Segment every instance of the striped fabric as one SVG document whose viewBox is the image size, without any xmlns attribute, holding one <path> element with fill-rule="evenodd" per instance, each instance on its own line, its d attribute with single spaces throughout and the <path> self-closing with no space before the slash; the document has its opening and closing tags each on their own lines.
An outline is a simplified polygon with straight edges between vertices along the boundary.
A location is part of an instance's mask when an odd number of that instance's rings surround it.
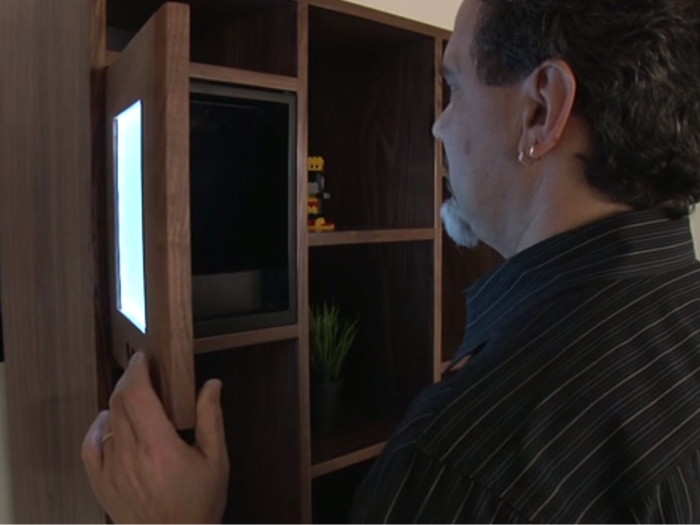
<svg viewBox="0 0 700 525">
<path fill-rule="evenodd" d="M 468 291 L 469 326 L 457 360 L 471 353 L 472 357 L 454 380 L 430 387 L 419 396 L 356 495 L 351 522 L 526 523 L 691 523 L 700 521 L 700 267 L 695 259 L 688 220 L 671 220 L 658 210 L 625 214 L 554 237 L 513 257 Z"/>
</svg>

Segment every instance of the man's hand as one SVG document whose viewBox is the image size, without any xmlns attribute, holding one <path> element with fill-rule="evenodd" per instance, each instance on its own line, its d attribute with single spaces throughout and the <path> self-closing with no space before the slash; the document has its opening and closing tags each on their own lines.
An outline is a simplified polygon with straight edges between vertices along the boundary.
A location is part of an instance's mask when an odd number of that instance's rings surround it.
<svg viewBox="0 0 700 525">
<path fill-rule="evenodd" d="M 211 381 L 204 386 L 197 400 L 196 445 L 192 447 L 182 440 L 169 420 L 150 382 L 147 358 L 141 353 L 136 353 L 117 385 L 110 401 L 110 410 L 101 413 L 90 428 L 83 443 L 82 456 L 95 495 L 111 518 L 117 523 L 219 523 L 226 505 L 229 469 L 220 399 L 221 385 L 219 381 Z"/>
</svg>

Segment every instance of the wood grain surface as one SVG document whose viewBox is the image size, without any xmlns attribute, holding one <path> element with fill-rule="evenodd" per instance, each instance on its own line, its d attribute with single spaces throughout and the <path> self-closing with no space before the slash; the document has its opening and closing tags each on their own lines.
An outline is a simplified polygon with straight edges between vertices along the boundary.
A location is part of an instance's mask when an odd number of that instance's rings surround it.
<svg viewBox="0 0 700 525">
<path fill-rule="evenodd" d="M 113 144 L 112 121 L 119 113 L 140 99 L 143 106 L 143 214 L 147 327 L 144 335 L 118 311 L 116 297 L 112 297 L 113 353 L 123 367 L 132 351 L 142 349 L 155 357 L 154 366 L 161 397 L 169 416 L 179 429 L 193 428 L 195 420 L 194 358 L 191 281 L 189 170 L 189 7 L 183 4 L 167 3 L 162 6 L 129 44 L 109 69 L 107 76 L 107 99 L 108 145 Z M 112 148 L 108 146 L 110 224 L 111 239 L 115 234 L 114 189 L 116 182 L 113 169 Z M 116 251 L 110 256 L 112 285 L 111 289 L 116 291 Z"/>
<path fill-rule="evenodd" d="M 434 142 L 431 134 L 434 112 L 434 44 L 432 39 L 393 28 L 378 28 L 370 21 L 351 21 L 348 16 L 312 7 L 310 14 L 309 155 L 324 157 L 327 190 L 331 196 L 324 212 L 339 230 L 366 230 L 434 228 Z"/>
<path fill-rule="evenodd" d="M 315 307 L 325 302 L 337 304 L 343 316 L 358 319 L 358 334 L 356 342 L 347 359 L 345 389 L 348 403 L 359 408 L 369 417 L 401 415 L 420 390 L 432 383 L 433 343 L 433 243 L 427 240 L 401 243 L 356 245 L 315 248 L 310 254 L 310 304 Z"/>
<path fill-rule="evenodd" d="M 198 385 L 215 376 L 223 381 L 222 400 L 232 475 L 230 479 L 228 508 L 221 523 L 304 523 L 303 508 L 305 485 L 300 468 L 303 433 L 301 427 L 298 374 L 299 359 L 297 341 L 287 341 L 248 347 L 231 352 L 220 352 L 197 356 Z"/>
<path fill-rule="evenodd" d="M 93 277 L 95 273 L 92 239 L 92 201 L 90 76 L 91 0 L 63 0 L 59 2 L 24 0 L 0 2 L 0 173 L 0 266 L 2 270 L 2 299 L 15 522 L 20 523 L 104 523 L 104 515 L 93 497 L 80 457 L 80 447 L 86 431 L 98 412 L 98 397 Z"/>
<path fill-rule="evenodd" d="M 301 1 L 297 7 L 297 54 L 298 76 L 297 121 L 297 238 L 298 306 L 299 339 L 298 344 L 298 388 L 300 440 L 299 444 L 300 500 L 300 520 L 304 523 L 310 523 L 312 518 L 311 458 L 309 365 L 310 361 L 309 346 L 309 234 L 307 229 L 308 179 L 308 157 L 309 95 L 308 91 L 309 79 L 308 75 L 309 53 L 309 6 Z"/>
</svg>

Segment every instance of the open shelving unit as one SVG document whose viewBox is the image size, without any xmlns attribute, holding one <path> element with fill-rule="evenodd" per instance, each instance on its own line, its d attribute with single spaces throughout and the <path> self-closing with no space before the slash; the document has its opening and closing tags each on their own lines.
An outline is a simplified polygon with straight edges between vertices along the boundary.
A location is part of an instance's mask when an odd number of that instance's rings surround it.
<svg viewBox="0 0 700 525">
<path fill-rule="evenodd" d="M 312 437 L 312 468 L 325 472 L 367 459 L 379 452 L 410 402 L 420 390 L 432 382 L 433 345 L 432 306 L 433 282 L 423 276 L 432 275 L 433 255 L 433 242 L 417 240 L 395 243 L 349 245 L 313 248 L 310 254 L 310 304 L 336 303 L 345 315 L 358 320 L 358 337 L 345 366 L 344 393 L 340 409 L 340 420 L 329 436 Z"/>
<path fill-rule="evenodd" d="M 496 261 L 486 249 L 462 255 L 444 235 L 438 214 L 444 196 L 442 146 L 431 135 L 431 126 L 448 99 L 440 77 L 442 55 L 449 32 L 338 0 L 187 0 L 188 14 L 181 21 L 189 40 L 188 80 L 294 95 L 296 112 L 295 218 L 294 300 L 296 315 L 291 323 L 193 338 L 191 357 L 197 387 L 213 376 L 224 380 L 224 408 L 233 473 L 226 522 L 325 522 L 346 520 L 354 490 L 381 451 L 412 399 L 425 387 L 443 379 L 444 364 L 454 352 L 464 329 L 466 312 L 460 290 L 488 271 Z M 358 318 L 358 338 L 348 358 L 339 415 L 330 433 L 314 433 L 310 419 L 309 308 L 324 301 L 339 305 L 342 314 Z M 165 4 L 164 0 L 101 0 L 93 15 L 96 69 L 103 72 L 117 63 L 132 39 Z M 307 157 L 324 157 L 326 189 L 331 196 L 323 215 L 337 226 L 334 232 L 312 233 L 307 232 Z M 105 120 L 94 128 L 93 146 L 96 162 L 96 179 L 104 181 Z M 98 74 L 93 81 L 93 106 L 102 107 L 105 85 Z M 100 287 L 105 294 L 109 286 L 102 268 Z M 97 209 L 107 190 L 96 188 Z M 265 221 L 265 201 L 261 199 L 259 219 Z M 100 232 L 105 218 L 97 217 Z"/>
</svg>

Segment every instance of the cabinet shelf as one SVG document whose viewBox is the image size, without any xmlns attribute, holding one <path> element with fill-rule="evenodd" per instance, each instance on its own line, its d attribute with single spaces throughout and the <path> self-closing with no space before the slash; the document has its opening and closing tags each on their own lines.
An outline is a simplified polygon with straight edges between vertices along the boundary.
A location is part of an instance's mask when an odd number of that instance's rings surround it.
<svg viewBox="0 0 700 525">
<path fill-rule="evenodd" d="M 309 236 L 309 245 L 313 247 L 316 246 L 334 246 L 358 244 L 392 243 L 401 242 L 434 240 L 435 236 L 435 231 L 431 228 L 418 228 L 416 229 L 401 229 L 344 231 L 340 231 L 324 233 L 311 233 Z"/>
<path fill-rule="evenodd" d="M 190 62 L 189 77 L 192 79 L 254 87 L 264 88 L 274 90 L 297 92 L 298 88 L 298 79 L 294 77 L 266 73 L 236 68 L 194 62 Z M 110 50 L 106 52 L 106 65 L 109 66 L 118 58 L 120 52 Z"/>
<path fill-rule="evenodd" d="M 381 453 L 388 439 L 397 425 L 397 419 L 390 416 L 369 416 L 346 411 L 340 414 L 338 422 L 329 435 L 312 436 L 312 478 L 320 477 L 376 457 Z"/>
<path fill-rule="evenodd" d="M 312 478 L 317 478 L 325 475 L 363 462 L 375 458 L 382 452 L 386 445 L 385 441 L 341 456 L 337 457 L 321 463 L 313 465 L 311 472 Z"/>
<path fill-rule="evenodd" d="M 298 78 L 233 68 L 192 62 L 190 65 L 190 78 L 196 79 L 248 86 L 259 87 L 276 90 L 296 92 L 298 88 Z"/>
<path fill-rule="evenodd" d="M 251 331 L 227 334 L 225 335 L 195 339 L 194 344 L 194 350 L 195 354 L 202 354 L 219 351 L 254 346 L 266 343 L 270 343 L 296 339 L 299 334 L 299 326 L 295 325 L 284 326 Z"/>
</svg>

